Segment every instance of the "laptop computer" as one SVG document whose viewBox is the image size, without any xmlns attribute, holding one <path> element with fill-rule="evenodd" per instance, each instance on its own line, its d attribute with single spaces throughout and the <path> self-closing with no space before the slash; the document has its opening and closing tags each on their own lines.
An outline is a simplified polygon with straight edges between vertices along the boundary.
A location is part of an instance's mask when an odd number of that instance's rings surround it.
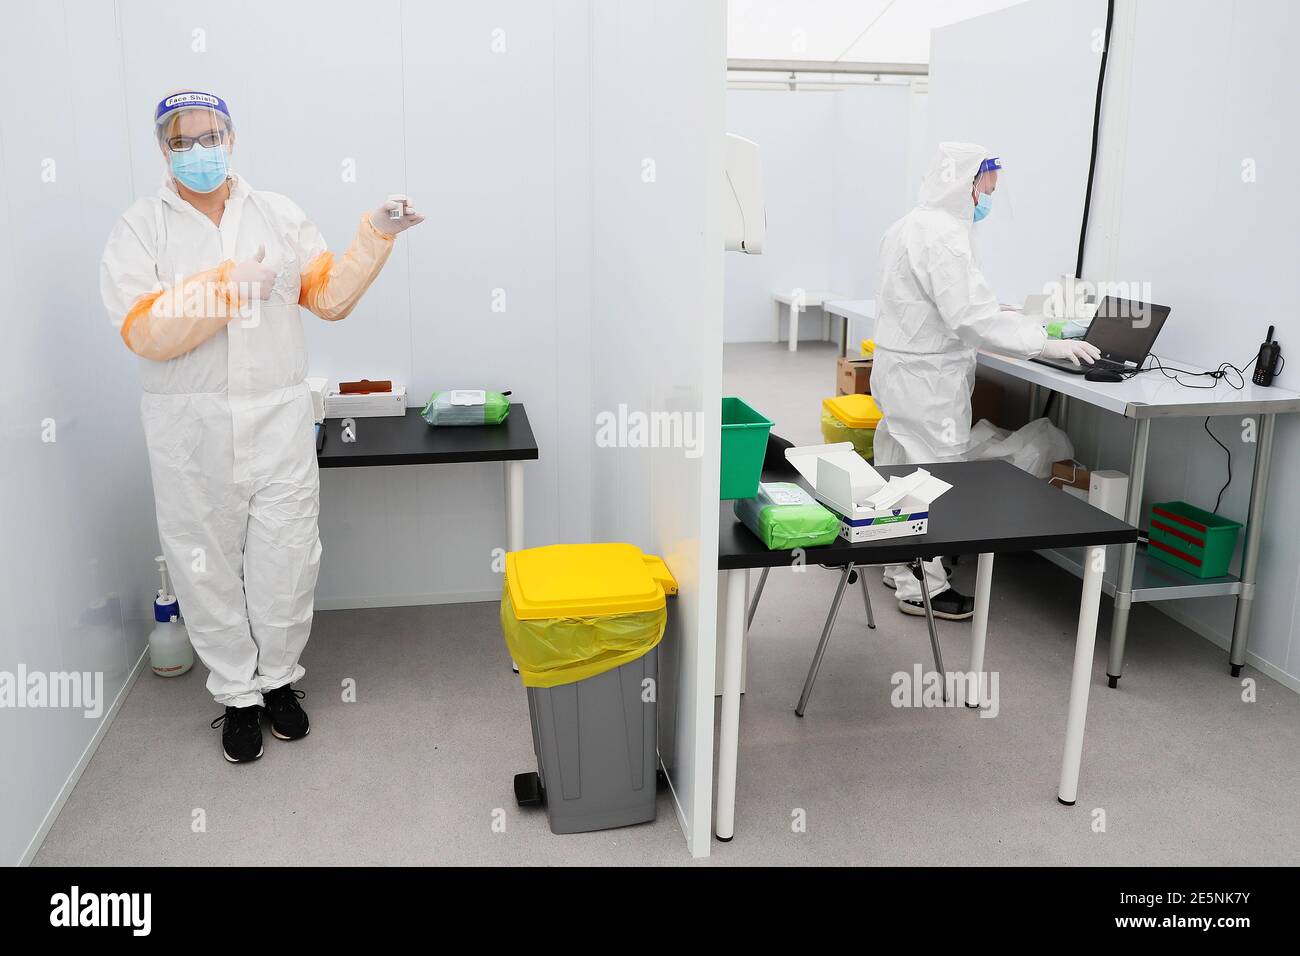
<svg viewBox="0 0 1300 956">
<path fill-rule="evenodd" d="M 1084 374 L 1093 369 L 1107 369 L 1120 373 L 1131 372 L 1142 367 L 1170 311 L 1171 307 L 1106 296 L 1101 302 L 1084 338 L 1086 342 L 1097 347 L 1102 355 L 1094 365 L 1083 364 L 1076 366 L 1067 359 L 1052 359 L 1034 358 L 1032 361 L 1072 374 Z"/>
</svg>

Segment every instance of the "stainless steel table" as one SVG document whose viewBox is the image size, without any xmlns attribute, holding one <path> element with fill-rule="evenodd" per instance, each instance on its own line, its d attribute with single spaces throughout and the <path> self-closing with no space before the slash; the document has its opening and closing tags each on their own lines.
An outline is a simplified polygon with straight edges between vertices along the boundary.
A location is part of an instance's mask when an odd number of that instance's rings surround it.
<svg viewBox="0 0 1300 956">
<path fill-rule="evenodd" d="M 1096 383 L 1023 359 L 981 351 L 978 364 L 1029 383 L 1031 404 L 1036 408 L 1042 388 L 1134 421 L 1125 520 L 1138 527 L 1142 516 L 1142 498 L 1151 425 L 1154 419 L 1183 417 L 1258 416 L 1256 451 L 1240 573 L 1204 580 L 1147 557 L 1146 551 L 1135 544 L 1122 545 L 1117 579 L 1102 586 L 1115 600 L 1107 673 L 1110 688 L 1117 687 L 1121 676 L 1129 616 L 1133 603 L 1234 595 L 1237 601 L 1229 658 L 1230 674 L 1238 676 L 1245 661 L 1250 620 L 1254 600 L 1276 416 L 1300 411 L 1300 394 L 1275 387 L 1258 387 L 1248 382 L 1240 391 L 1222 382 L 1212 389 L 1187 388 L 1154 370 L 1119 383 Z M 1082 556 L 1079 551 L 1063 550 L 1045 554 L 1057 564 L 1082 575 Z M 1180 367 L 1193 368 L 1187 363 L 1177 362 Z"/>
</svg>

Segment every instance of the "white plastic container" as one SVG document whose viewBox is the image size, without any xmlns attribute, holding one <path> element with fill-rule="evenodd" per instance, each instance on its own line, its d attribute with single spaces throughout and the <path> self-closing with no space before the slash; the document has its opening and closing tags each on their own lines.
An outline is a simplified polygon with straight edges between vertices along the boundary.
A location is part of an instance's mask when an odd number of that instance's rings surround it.
<svg viewBox="0 0 1300 956">
<path fill-rule="evenodd" d="M 179 606 L 176 597 L 169 592 L 165 560 L 161 555 L 156 558 L 161 578 L 161 586 L 154 602 L 155 626 L 149 637 L 149 648 L 151 668 L 156 675 L 164 677 L 180 676 L 193 668 L 194 654 L 184 625 L 181 621 Z"/>
</svg>

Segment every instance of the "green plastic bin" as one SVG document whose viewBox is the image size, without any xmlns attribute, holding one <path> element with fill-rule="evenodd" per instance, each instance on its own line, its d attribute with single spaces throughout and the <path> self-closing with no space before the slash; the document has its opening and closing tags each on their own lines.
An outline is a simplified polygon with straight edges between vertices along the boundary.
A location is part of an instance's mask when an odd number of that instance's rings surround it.
<svg viewBox="0 0 1300 956">
<path fill-rule="evenodd" d="M 742 400 L 735 397 L 723 397 L 722 402 L 720 499 L 725 500 L 752 498 L 757 494 L 769 435 L 773 423 Z"/>
<path fill-rule="evenodd" d="M 1241 524 L 1181 501 L 1152 503 L 1149 515 L 1148 555 L 1197 577 L 1210 578 L 1226 575 L 1234 552 Z"/>
</svg>

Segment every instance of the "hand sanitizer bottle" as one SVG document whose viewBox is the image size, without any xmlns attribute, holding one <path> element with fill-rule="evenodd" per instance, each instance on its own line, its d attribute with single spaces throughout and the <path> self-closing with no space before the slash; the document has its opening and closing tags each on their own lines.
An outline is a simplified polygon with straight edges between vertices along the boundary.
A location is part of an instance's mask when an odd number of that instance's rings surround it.
<svg viewBox="0 0 1300 956">
<path fill-rule="evenodd" d="M 179 676 L 191 670 L 194 660 L 193 650 L 189 641 L 187 632 L 180 618 L 179 606 L 176 597 L 170 593 L 165 558 L 160 554 L 156 559 L 160 574 L 161 586 L 154 601 L 155 627 L 149 636 L 149 649 L 151 666 L 154 673 L 165 678 Z"/>
</svg>

